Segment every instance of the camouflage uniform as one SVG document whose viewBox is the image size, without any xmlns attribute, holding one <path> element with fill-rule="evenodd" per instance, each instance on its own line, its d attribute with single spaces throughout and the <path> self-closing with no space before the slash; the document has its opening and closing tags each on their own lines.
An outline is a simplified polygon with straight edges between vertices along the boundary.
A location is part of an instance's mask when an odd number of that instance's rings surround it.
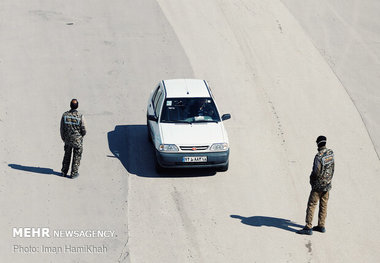
<svg viewBox="0 0 380 263">
<path fill-rule="evenodd" d="M 310 176 L 310 183 L 312 187 L 308 202 L 306 214 L 306 226 L 311 229 L 312 225 L 312 222 L 315 208 L 319 200 L 319 209 L 318 226 L 323 227 L 325 226 L 325 219 L 327 215 L 327 204 L 329 197 L 329 192 L 331 189 L 331 182 L 333 177 L 335 164 L 333 151 L 324 147 L 319 148 L 317 153 L 314 159 L 313 169 Z"/>
<path fill-rule="evenodd" d="M 65 152 L 62 164 L 62 173 L 67 174 L 69 169 L 71 159 L 71 155 L 73 151 L 73 159 L 71 171 L 71 176 L 75 176 L 78 175 L 78 170 L 80 163 L 82 153 L 83 149 L 83 137 L 86 133 L 84 117 L 76 110 L 71 110 L 66 112 L 62 115 L 60 127 L 60 131 L 61 137 L 65 144 L 64 149 Z"/>
</svg>

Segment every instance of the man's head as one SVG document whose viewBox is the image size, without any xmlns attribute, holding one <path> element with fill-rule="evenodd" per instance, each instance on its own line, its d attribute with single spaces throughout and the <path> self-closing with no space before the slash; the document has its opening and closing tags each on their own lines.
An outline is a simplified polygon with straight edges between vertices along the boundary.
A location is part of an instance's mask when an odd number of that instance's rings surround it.
<svg viewBox="0 0 380 263">
<path fill-rule="evenodd" d="M 72 99 L 70 103 L 70 106 L 72 110 L 74 110 L 78 108 L 78 103 L 77 99 Z"/>
<path fill-rule="evenodd" d="M 326 145 L 327 138 L 325 136 L 321 135 L 320 137 L 319 135 L 316 141 L 316 142 L 318 146 L 318 147 L 322 147 Z"/>
</svg>

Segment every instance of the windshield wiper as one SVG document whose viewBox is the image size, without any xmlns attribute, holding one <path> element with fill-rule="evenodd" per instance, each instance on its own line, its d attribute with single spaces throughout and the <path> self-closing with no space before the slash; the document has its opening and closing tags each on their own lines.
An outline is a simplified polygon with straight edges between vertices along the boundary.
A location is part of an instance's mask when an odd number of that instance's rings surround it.
<svg viewBox="0 0 380 263">
<path fill-rule="evenodd" d="M 183 120 L 179 120 L 175 122 L 178 123 L 186 123 L 191 124 L 194 122 Z"/>
<path fill-rule="evenodd" d="M 167 123 L 186 123 L 191 124 L 194 122 L 183 120 L 169 121 L 164 120 L 160 122 Z"/>
<path fill-rule="evenodd" d="M 197 120 L 192 123 L 196 123 L 209 122 L 213 122 L 218 123 L 218 121 L 216 120 Z"/>
</svg>

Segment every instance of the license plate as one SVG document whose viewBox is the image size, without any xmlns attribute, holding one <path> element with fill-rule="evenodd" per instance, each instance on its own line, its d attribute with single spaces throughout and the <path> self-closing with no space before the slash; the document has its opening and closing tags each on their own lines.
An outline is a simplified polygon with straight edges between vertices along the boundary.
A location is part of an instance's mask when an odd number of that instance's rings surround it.
<svg viewBox="0 0 380 263">
<path fill-rule="evenodd" d="M 199 157 L 193 156 L 195 157 L 183 157 L 183 162 L 207 162 L 207 156 L 197 156 Z"/>
</svg>

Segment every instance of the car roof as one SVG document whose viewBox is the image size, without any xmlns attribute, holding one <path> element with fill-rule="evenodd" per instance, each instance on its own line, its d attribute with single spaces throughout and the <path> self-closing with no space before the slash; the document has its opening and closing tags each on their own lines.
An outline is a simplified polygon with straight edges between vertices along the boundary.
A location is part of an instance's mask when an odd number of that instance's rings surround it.
<svg viewBox="0 0 380 263">
<path fill-rule="evenodd" d="M 206 81 L 198 79 L 173 79 L 169 80 L 162 80 L 166 91 L 166 97 L 169 98 L 202 97 L 207 97 L 207 98 L 211 97 Z"/>
</svg>

